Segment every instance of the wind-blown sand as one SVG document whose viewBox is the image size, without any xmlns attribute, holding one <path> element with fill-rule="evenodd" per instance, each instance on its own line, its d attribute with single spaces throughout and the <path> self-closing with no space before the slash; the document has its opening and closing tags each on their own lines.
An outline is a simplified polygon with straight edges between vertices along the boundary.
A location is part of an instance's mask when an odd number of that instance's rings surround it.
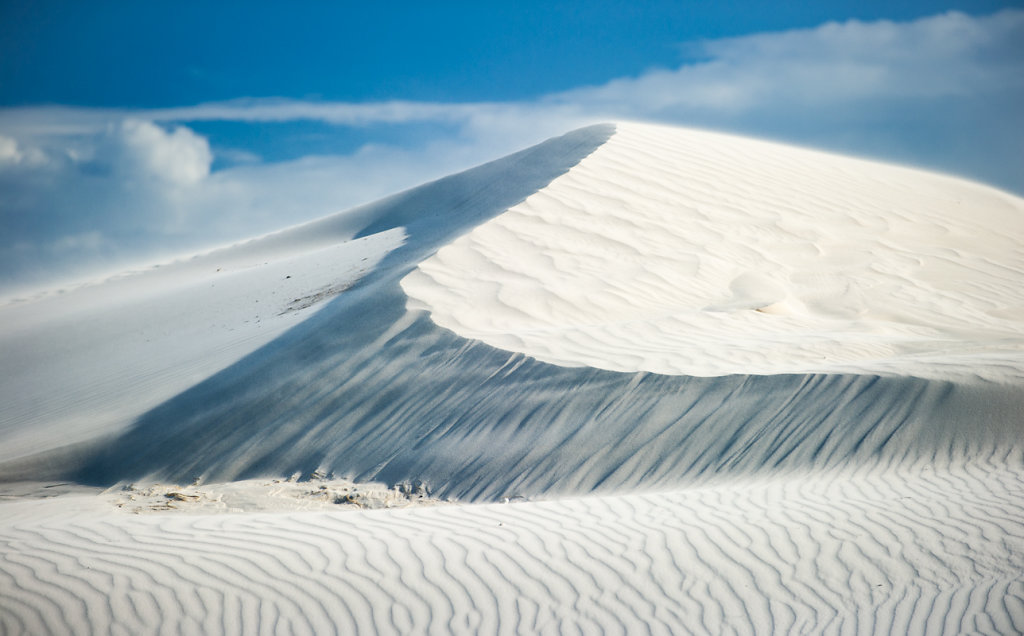
<svg viewBox="0 0 1024 636">
<path fill-rule="evenodd" d="M 624 124 L 586 128 L 477 168 L 329 218 L 179 263 L 0 307 L 0 496 L 0 629 L 3 633 L 174 632 L 422 633 L 565 632 L 1023 633 L 1024 621 L 1024 200 L 984 186 L 914 170 L 700 131 Z"/>
</svg>

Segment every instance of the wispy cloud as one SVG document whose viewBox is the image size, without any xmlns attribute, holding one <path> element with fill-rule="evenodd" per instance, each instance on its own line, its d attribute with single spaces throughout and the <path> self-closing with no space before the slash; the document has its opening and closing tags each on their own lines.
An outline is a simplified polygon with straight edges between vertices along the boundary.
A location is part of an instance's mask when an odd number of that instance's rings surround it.
<svg viewBox="0 0 1024 636">
<path fill-rule="evenodd" d="M 826 24 L 816 28 L 689 44 L 686 52 L 702 61 L 671 70 L 655 70 L 635 78 L 619 78 L 601 86 L 582 88 L 549 97 L 549 102 L 574 105 L 594 114 L 616 114 L 732 129 L 941 168 L 967 174 L 1024 192 L 1024 166 L 1016 150 L 1024 139 L 1024 11 L 1007 11 L 979 18 L 953 12 L 906 23 L 852 21 Z"/>
<path fill-rule="evenodd" d="M 1011 10 L 980 17 L 949 13 L 905 23 L 847 21 L 814 28 L 682 44 L 681 53 L 694 62 L 520 102 L 455 104 L 396 101 L 357 104 L 257 98 L 163 109 L 94 109 L 54 106 L 0 110 L 0 272 L 0 288 L 90 264 L 112 264 L 164 250 L 206 246 L 305 221 L 486 160 L 592 121 L 620 118 L 643 119 L 736 131 L 942 169 L 1024 191 L 1024 17 L 1024 11 Z M 368 143 L 352 152 L 272 163 L 263 161 L 247 147 L 214 147 L 198 130 L 208 122 L 245 122 L 268 125 L 298 121 L 321 122 L 340 131 L 415 124 L 424 130 L 414 145 Z M 215 158 L 228 167 L 211 171 Z"/>
</svg>

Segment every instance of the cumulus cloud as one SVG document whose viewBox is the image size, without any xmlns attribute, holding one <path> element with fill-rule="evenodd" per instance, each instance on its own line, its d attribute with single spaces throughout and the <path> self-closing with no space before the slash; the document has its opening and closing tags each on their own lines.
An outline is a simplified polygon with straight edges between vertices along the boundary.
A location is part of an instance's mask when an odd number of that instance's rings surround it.
<svg viewBox="0 0 1024 636">
<path fill-rule="evenodd" d="M 0 297 L 21 293 L 28 288 L 103 275 L 122 268 L 210 248 L 330 214 L 493 158 L 486 148 L 458 139 L 440 139 L 412 148 L 400 148 L 368 143 L 349 155 L 304 156 L 290 161 L 266 163 L 251 153 L 229 149 L 224 152 L 236 160 L 226 169 L 211 171 L 215 152 L 206 138 L 183 124 L 170 126 L 143 119 L 136 117 L 75 128 L 70 135 L 62 124 L 60 134 L 33 134 L 0 146 Z M 30 146 L 46 160 L 30 167 L 21 159 Z"/>
<path fill-rule="evenodd" d="M 0 290 L 12 280 L 80 268 L 91 260 L 111 266 L 120 259 L 153 257 L 155 251 L 205 247 L 309 220 L 496 157 L 586 123 L 616 118 L 641 119 L 734 131 L 946 170 L 1024 193 L 1024 20 L 1024 11 L 1010 10 L 979 18 L 953 12 L 909 22 L 833 22 L 813 28 L 681 44 L 681 56 L 694 61 L 522 102 L 449 104 L 400 101 L 355 104 L 271 99 L 248 99 L 186 107 L 142 110 L 54 107 L 0 109 Z M 215 148 L 197 129 L 201 123 L 218 121 L 266 124 L 314 120 L 338 129 L 420 125 L 435 132 L 417 136 L 415 145 L 366 144 L 356 151 L 266 163 L 248 148 Z"/>
<path fill-rule="evenodd" d="M 24 148 L 13 138 L 0 135 L 0 166 L 5 164 L 8 166 L 18 165 L 39 166 L 46 162 L 45 154 L 35 148 Z"/>
<path fill-rule="evenodd" d="M 7 163 L 20 163 L 22 155 L 18 148 L 16 140 L 8 137 L 0 136 L 0 162 Z"/>
<path fill-rule="evenodd" d="M 71 276 L 101 267 L 114 267 L 132 256 L 137 257 L 182 234 L 181 228 L 188 225 L 189 194 L 205 189 L 213 156 L 206 139 L 183 126 L 165 128 L 148 121 L 131 118 L 69 133 L 31 134 L 15 129 L 22 139 L 4 135 L 0 141 L 0 287 L 39 282 L 61 274 Z M 194 233 L 190 240 L 172 242 L 180 247 L 196 239 Z"/>
<path fill-rule="evenodd" d="M 137 170 L 150 177 L 183 186 L 195 184 L 208 176 L 213 158 L 208 141 L 184 126 L 178 126 L 169 132 L 149 121 L 129 119 L 121 123 L 119 131 L 120 145 L 124 152 L 124 166 L 133 171 Z"/>
</svg>

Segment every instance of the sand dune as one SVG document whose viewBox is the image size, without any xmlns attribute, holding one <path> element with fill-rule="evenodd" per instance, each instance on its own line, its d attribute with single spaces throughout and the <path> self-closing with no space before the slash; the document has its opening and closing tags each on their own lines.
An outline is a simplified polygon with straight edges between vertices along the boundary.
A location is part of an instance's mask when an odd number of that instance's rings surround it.
<svg viewBox="0 0 1024 636">
<path fill-rule="evenodd" d="M 952 177 L 705 132 L 624 124 L 583 129 L 492 163 L 317 222 L 164 267 L 0 307 L 0 479 L 0 628 L 4 633 L 175 632 L 548 633 L 768 633 L 1018 633 L 1024 630 L 1024 306 L 1024 200 Z M 460 505 L 352 511 L 347 482 L 320 480 L 327 475 L 383 485 L 355 500 L 404 507 L 407 497 L 388 485 L 425 483 L 434 498 Z"/>
</svg>

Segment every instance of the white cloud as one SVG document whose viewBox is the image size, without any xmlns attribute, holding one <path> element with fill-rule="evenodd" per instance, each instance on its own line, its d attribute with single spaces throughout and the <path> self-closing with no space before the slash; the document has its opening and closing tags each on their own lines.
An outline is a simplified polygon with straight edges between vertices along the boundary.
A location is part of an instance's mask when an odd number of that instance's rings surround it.
<svg viewBox="0 0 1024 636">
<path fill-rule="evenodd" d="M 932 99 L 1019 90 L 1023 87 L 1024 11 L 1007 11 L 978 19 L 954 12 L 906 23 L 849 21 L 844 23 L 828 23 L 816 28 L 692 43 L 688 52 L 705 60 L 676 69 L 652 71 L 636 78 L 616 79 L 602 86 L 578 89 L 554 96 L 552 100 L 641 115 L 676 110 L 726 109 L 727 114 L 784 107 L 812 108 L 877 100 L 890 101 L 903 98 Z"/>
<path fill-rule="evenodd" d="M 0 165 L 24 165 L 37 167 L 45 164 L 47 160 L 45 154 L 37 148 L 27 148 L 18 143 L 14 138 L 0 135 Z"/>
<path fill-rule="evenodd" d="M 91 231 L 79 234 L 62 236 L 52 243 L 46 246 L 46 249 L 55 253 L 61 253 L 72 250 L 80 250 L 91 251 L 96 250 L 104 246 L 105 240 L 102 234 L 96 231 Z"/>
<path fill-rule="evenodd" d="M 118 131 L 121 146 L 124 151 L 125 167 L 132 171 L 142 171 L 148 176 L 177 185 L 193 185 L 208 176 L 213 158 L 207 139 L 180 125 L 169 132 L 148 121 L 129 119 L 121 123 Z"/>
<path fill-rule="evenodd" d="M 209 121 L 214 120 L 260 122 L 276 122 L 302 120 L 312 120 L 346 126 L 363 126 L 371 124 L 393 124 L 419 121 L 452 122 L 464 121 L 483 105 L 476 104 L 461 104 L 414 102 L 398 100 L 359 104 L 323 102 L 307 102 L 283 99 L 241 99 L 228 102 L 201 105 L 183 108 L 161 109 L 150 111 L 149 117 L 155 120 L 188 121 Z"/>
<path fill-rule="evenodd" d="M 0 136 L 0 163 L 20 163 L 22 158 L 22 154 L 19 149 L 16 140 L 9 137 Z"/>
</svg>

